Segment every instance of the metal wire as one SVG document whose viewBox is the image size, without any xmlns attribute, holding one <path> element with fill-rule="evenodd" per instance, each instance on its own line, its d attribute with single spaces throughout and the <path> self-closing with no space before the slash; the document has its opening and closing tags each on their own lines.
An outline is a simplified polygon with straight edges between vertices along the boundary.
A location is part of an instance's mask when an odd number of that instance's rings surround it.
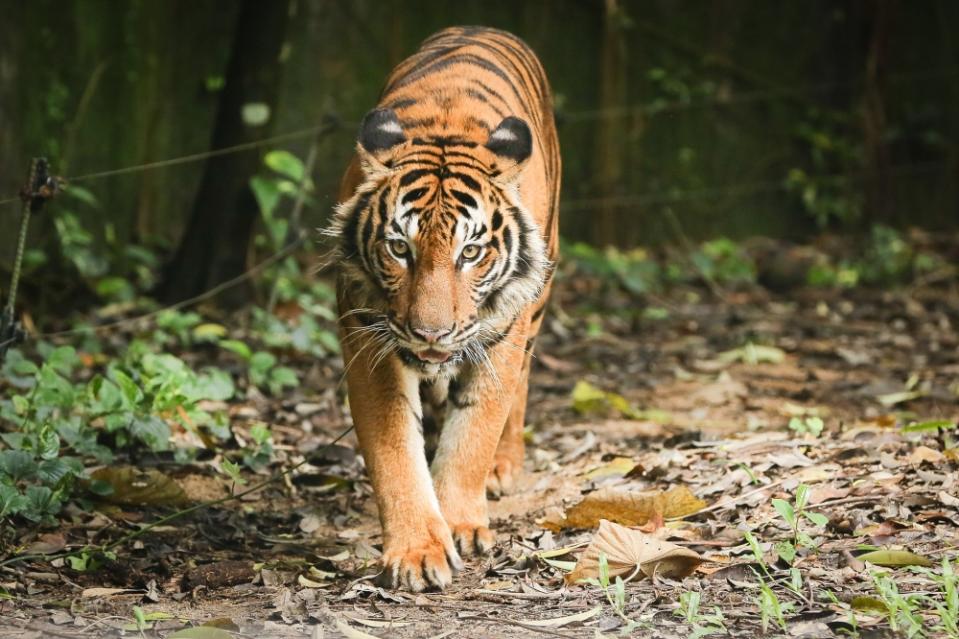
<svg viewBox="0 0 959 639">
<path fill-rule="evenodd" d="M 277 252 L 262 261 L 240 275 L 219 284 L 201 294 L 135 317 L 118 320 L 95 326 L 89 326 L 54 332 L 39 334 L 33 339 L 48 339 L 64 337 L 87 333 L 96 333 L 142 322 L 156 317 L 162 313 L 177 310 L 194 305 L 217 295 L 252 278 L 267 268 L 289 256 L 305 242 L 308 233 L 301 231 L 295 239 Z"/>
<path fill-rule="evenodd" d="M 338 127 L 340 123 L 331 119 L 321 124 L 273 136 L 259 140 L 157 161 L 63 178 L 66 183 L 80 182 L 158 169 L 205 160 L 209 158 L 231 154 L 282 142 L 304 138 L 330 132 Z M 0 201 L 0 206 L 21 200 L 19 196 L 14 196 Z"/>
</svg>

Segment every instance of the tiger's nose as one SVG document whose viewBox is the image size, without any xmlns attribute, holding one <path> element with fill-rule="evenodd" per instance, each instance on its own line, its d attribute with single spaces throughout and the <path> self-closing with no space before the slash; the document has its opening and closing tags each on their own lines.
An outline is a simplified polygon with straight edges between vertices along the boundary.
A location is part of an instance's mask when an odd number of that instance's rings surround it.
<svg viewBox="0 0 959 639">
<path fill-rule="evenodd" d="M 410 330 L 414 335 L 428 343 L 437 343 L 440 339 L 449 335 L 453 332 L 454 328 L 453 326 L 439 329 L 424 327 L 415 327 L 411 325 Z"/>
</svg>

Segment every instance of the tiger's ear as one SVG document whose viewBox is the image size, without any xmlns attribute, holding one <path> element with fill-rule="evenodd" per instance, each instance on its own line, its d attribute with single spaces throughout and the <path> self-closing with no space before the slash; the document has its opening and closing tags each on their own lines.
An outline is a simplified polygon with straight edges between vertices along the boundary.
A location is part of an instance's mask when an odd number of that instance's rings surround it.
<svg viewBox="0 0 959 639">
<path fill-rule="evenodd" d="M 499 158 L 505 161 L 500 179 L 509 181 L 518 176 L 532 152 L 532 135 L 528 125 L 522 119 L 512 116 L 508 116 L 492 131 L 485 146 Z"/>
<path fill-rule="evenodd" d="M 371 169 L 386 169 L 381 160 L 387 151 L 407 140 L 401 124 L 394 110 L 389 108 L 378 108 L 369 112 L 364 118 L 361 124 L 358 139 L 358 148 L 365 166 Z"/>
</svg>

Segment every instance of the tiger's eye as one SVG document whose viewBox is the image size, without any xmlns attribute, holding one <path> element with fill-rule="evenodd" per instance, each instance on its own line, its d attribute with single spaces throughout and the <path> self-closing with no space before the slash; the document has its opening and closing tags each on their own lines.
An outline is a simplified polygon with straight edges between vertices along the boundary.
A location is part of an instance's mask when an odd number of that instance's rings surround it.
<svg viewBox="0 0 959 639">
<path fill-rule="evenodd" d="M 476 259 L 479 255 L 481 251 L 480 246 L 473 244 L 464 247 L 461 253 L 461 257 L 466 260 L 471 260 Z"/>
<path fill-rule="evenodd" d="M 389 241 L 389 247 L 391 251 L 395 255 L 399 257 L 403 257 L 409 253 L 409 247 L 408 243 L 402 240 L 394 239 Z"/>
</svg>

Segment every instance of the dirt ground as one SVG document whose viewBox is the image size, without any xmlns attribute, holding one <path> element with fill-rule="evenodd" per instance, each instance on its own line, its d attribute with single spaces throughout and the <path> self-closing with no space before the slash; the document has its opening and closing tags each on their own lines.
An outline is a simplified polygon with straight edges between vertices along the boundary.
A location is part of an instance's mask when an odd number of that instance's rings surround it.
<svg viewBox="0 0 959 639">
<path fill-rule="evenodd" d="M 909 550 L 937 565 L 959 548 L 956 430 L 959 408 L 959 292 L 954 281 L 893 290 L 796 290 L 778 295 L 757 287 L 745 291 L 684 288 L 649 300 L 645 309 L 602 284 L 563 281 L 537 347 L 528 414 L 530 432 L 525 475 L 516 493 L 491 502 L 498 544 L 491 556 L 472 560 L 446 592 L 417 594 L 382 590 L 371 581 L 381 540 L 373 502 L 352 435 L 333 447 L 322 447 L 350 423 L 336 386 L 341 367 L 336 360 L 306 364 L 306 381 L 296 395 L 277 400 L 262 397 L 231 407 L 237 433 L 254 419 L 266 419 L 273 428 L 277 461 L 266 473 L 310 460 L 283 482 L 159 526 L 123 547 L 100 570 L 79 572 L 63 562 L 36 560 L 0 568 L 0 584 L 12 597 L 0 602 L 0 637 L 77 637 L 135 635 L 134 605 L 146 614 L 146 636 L 164 636 L 185 626 L 207 624 L 195 637 L 215 637 L 214 626 L 240 637 L 619 637 L 632 619 L 631 637 L 694 637 L 692 627 L 675 613 L 684 592 L 701 592 L 703 612 L 721 611 L 728 636 L 763 636 L 753 553 L 742 534 L 753 531 L 769 566 L 771 587 L 785 607 L 786 631 L 772 622 L 765 636 L 830 637 L 852 632 L 849 610 L 856 597 L 875 596 L 874 567 L 855 557 L 862 545 Z M 707 505 L 693 515 L 649 521 L 642 530 L 698 553 L 705 561 L 688 577 L 631 580 L 621 616 L 598 586 L 564 584 L 564 561 L 575 561 L 581 545 L 564 554 L 546 552 L 589 541 L 594 530 L 543 527 L 572 505 L 597 490 L 666 491 L 683 485 Z M 117 538 L 170 510 L 73 508 L 57 528 L 22 532 L 20 551 L 72 548 Z M 788 567 L 772 546 L 793 534 L 772 505 L 773 498 L 791 500 L 800 483 L 809 486 L 809 510 L 828 517 L 825 527 L 806 526 L 815 548 L 800 548 L 793 564 L 802 576 L 801 588 L 790 589 Z M 180 466 L 169 460 L 141 459 L 175 477 L 194 501 L 223 497 L 230 487 L 207 459 Z M 579 406 L 570 398 L 578 381 L 618 395 L 634 408 L 625 411 L 616 399 Z M 886 618 L 854 605 L 861 637 L 892 637 Z M 889 569 L 900 592 L 931 592 L 929 579 L 918 571 Z M 788 427 L 818 415 L 825 427 L 819 436 Z M 935 420 L 953 425 L 909 432 L 904 426 Z"/>
</svg>

